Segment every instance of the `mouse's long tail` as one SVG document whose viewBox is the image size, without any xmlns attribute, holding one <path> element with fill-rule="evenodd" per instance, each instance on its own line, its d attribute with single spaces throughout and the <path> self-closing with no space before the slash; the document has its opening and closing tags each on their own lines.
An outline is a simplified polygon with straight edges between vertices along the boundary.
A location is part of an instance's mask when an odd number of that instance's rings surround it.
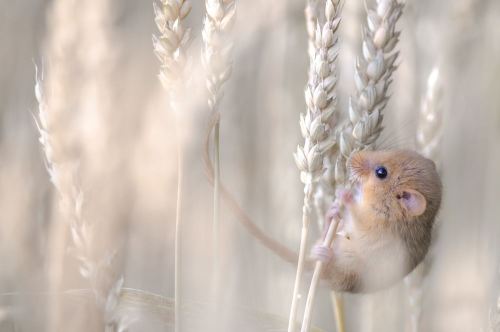
<svg viewBox="0 0 500 332">
<path fill-rule="evenodd" d="M 225 186 L 221 183 L 220 185 L 221 195 L 228 206 L 233 212 L 246 230 L 262 244 L 282 259 L 290 263 L 297 263 L 298 259 L 298 254 L 288 248 L 276 240 L 265 233 L 260 227 L 255 224 L 240 206 Z M 213 187 L 214 181 L 214 168 L 210 156 L 210 136 L 220 116 L 218 112 L 212 114 L 210 118 L 209 123 L 204 140 L 204 147 L 203 160 L 207 176 L 210 183 Z"/>
</svg>

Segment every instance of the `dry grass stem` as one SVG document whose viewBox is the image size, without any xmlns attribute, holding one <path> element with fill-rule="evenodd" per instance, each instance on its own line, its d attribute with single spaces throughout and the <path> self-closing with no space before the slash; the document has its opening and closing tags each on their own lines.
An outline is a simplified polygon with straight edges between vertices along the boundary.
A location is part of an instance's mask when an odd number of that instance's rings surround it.
<svg viewBox="0 0 500 332">
<path fill-rule="evenodd" d="M 180 118 L 183 111 L 179 98 L 184 95 L 187 81 L 186 68 L 188 63 L 187 50 L 191 41 L 190 29 L 184 27 L 183 21 L 191 11 L 191 3 L 187 0 L 161 0 L 161 8 L 154 1 L 155 22 L 161 34 L 158 38 L 153 35 L 153 42 L 154 50 L 161 63 L 159 78 L 165 88 L 169 93 L 171 107 L 175 114 L 176 119 L 177 149 L 177 188 L 174 251 L 174 296 L 175 302 L 174 315 L 176 332 L 181 331 L 182 322 L 181 318 L 182 302 L 181 290 L 182 268 L 181 260 L 182 246 L 182 195 L 183 191 L 184 145 Z"/>
</svg>

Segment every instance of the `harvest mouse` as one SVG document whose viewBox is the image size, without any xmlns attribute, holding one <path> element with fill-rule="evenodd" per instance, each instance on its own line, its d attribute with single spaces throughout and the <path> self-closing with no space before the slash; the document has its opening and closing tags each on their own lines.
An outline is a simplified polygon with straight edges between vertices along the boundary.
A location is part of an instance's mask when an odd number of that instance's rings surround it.
<svg viewBox="0 0 500 332">
<path fill-rule="evenodd" d="M 317 245 L 312 248 L 312 258 L 325 262 L 324 277 L 335 291 L 366 292 L 379 290 L 393 284 L 411 271 L 423 260 L 429 248 L 434 221 L 440 205 L 442 190 L 441 182 L 434 163 L 413 151 L 405 150 L 389 150 L 385 151 L 362 151 L 354 153 L 349 160 L 349 171 L 352 188 L 339 194 L 342 204 L 332 206 L 327 216 L 329 222 L 333 218 L 341 218 L 332 248 Z"/>
</svg>

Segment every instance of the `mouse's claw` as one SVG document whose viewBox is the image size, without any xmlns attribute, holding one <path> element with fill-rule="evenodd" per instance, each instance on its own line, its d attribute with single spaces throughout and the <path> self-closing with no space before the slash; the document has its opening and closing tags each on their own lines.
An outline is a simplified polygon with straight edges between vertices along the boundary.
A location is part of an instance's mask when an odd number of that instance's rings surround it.
<svg viewBox="0 0 500 332">
<path fill-rule="evenodd" d="M 330 262 L 332 260 L 333 256 L 333 249 L 324 245 L 320 244 L 321 245 L 316 245 L 312 247 L 311 254 L 311 258 L 315 260 L 320 261 L 326 264 Z"/>
</svg>

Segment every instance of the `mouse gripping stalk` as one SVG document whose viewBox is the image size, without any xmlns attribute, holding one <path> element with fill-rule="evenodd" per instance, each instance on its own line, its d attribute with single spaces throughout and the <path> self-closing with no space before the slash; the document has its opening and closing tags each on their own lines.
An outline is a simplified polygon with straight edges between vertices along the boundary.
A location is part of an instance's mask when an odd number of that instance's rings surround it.
<svg viewBox="0 0 500 332">
<path fill-rule="evenodd" d="M 307 298 L 301 332 L 308 332 L 310 327 L 312 316 L 312 311 L 318 284 L 322 274 L 323 274 L 323 267 L 330 261 L 333 254 L 331 254 L 333 241 L 341 219 L 341 203 L 339 204 L 334 204 L 334 206 L 340 208 L 332 208 L 327 215 L 325 221 L 325 227 L 326 233 L 320 245 L 316 245 L 313 250 L 313 256 L 318 258 L 314 270 Z"/>
</svg>

